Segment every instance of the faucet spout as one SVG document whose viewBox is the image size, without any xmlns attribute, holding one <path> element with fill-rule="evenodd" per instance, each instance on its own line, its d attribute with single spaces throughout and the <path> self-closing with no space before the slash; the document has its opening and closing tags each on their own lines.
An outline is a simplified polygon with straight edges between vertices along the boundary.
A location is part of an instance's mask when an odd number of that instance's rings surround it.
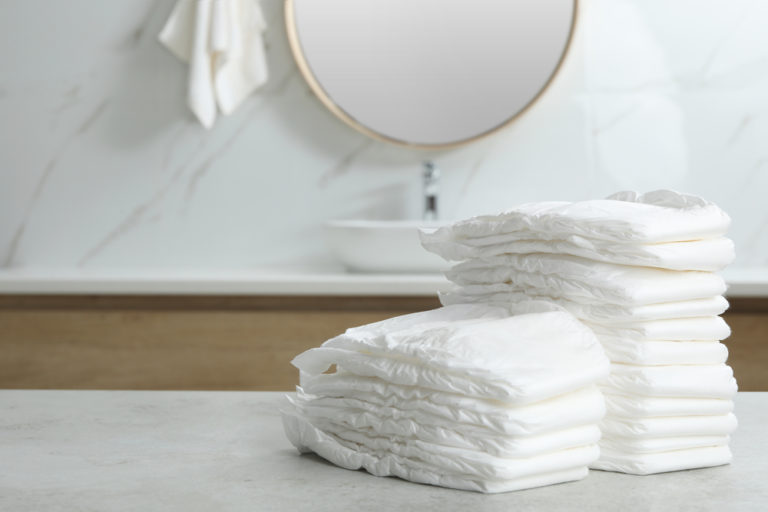
<svg viewBox="0 0 768 512">
<path fill-rule="evenodd" d="M 432 161 L 425 161 L 423 164 L 424 169 L 423 174 L 423 183 L 424 203 L 423 220 L 428 221 L 434 221 L 438 219 L 438 198 L 440 171 Z"/>
</svg>

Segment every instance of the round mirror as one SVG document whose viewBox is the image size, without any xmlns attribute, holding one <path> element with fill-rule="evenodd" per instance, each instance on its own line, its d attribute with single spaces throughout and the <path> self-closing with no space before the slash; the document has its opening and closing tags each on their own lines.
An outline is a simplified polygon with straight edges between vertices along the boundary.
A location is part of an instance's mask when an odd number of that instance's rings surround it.
<svg viewBox="0 0 768 512">
<path fill-rule="evenodd" d="M 353 127 L 370 136 L 396 143 L 427 148 L 448 147 L 471 141 L 495 131 L 510 122 L 536 100 L 557 72 L 571 40 L 577 7 L 574 0 L 286 0 L 286 20 L 291 47 L 301 72 L 321 101 L 335 114 Z"/>
</svg>

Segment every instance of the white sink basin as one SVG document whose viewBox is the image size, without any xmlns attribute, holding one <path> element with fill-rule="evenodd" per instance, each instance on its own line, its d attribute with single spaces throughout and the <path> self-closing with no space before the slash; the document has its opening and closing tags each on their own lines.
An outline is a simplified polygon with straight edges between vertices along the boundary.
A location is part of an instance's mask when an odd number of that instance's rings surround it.
<svg viewBox="0 0 768 512">
<path fill-rule="evenodd" d="M 447 262 L 422 248 L 418 234 L 418 228 L 435 228 L 445 224 L 435 222 L 419 221 L 384 221 L 346 220 L 328 222 L 325 226 L 327 240 L 332 251 L 342 264 L 351 272 L 372 273 L 430 273 L 441 272 L 451 265 Z"/>
</svg>

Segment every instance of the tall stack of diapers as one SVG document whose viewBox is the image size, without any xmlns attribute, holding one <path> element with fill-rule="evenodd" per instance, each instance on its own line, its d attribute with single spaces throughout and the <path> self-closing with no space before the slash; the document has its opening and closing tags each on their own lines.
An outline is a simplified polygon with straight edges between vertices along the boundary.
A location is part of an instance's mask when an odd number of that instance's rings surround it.
<svg viewBox="0 0 768 512">
<path fill-rule="evenodd" d="M 598 456 L 599 424 L 605 413 L 604 399 L 596 384 L 608 375 L 609 363 L 593 332 L 567 312 L 547 304 L 529 302 L 510 307 L 483 305 L 456 305 L 395 318 L 352 329 L 296 357 L 292 363 L 300 369 L 301 384 L 282 416 L 287 437 L 302 452 L 313 452 L 347 469 L 364 469 L 377 476 L 395 476 L 416 482 L 486 492 L 503 492 L 582 479 Z"/>
<path fill-rule="evenodd" d="M 720 208 L 699 198 L 670 191 L 657 191 L 641 195 L 625 192 L 600 200 L 573 203 L 553 202 L 526 204 L 504 214 L 469 219 L 421 236 L 425 247 L 447 259 L 461 261 L 446 273 L 456 288 L 440 296 L 443 304 L 509 304 L 533 298 L 558 304 L 578 317 L 596 333 L 612 363 L 610 376 L 602 385 L 608 411 L 602 426 L 601 457 L 590 467 L 639 474 L 645 474 L 725 464 L 730 461 L 729 435 L 736 427 L 732 400 L 737 385 L 726 362 L 727 348 L 719 342 L 731 333 L 719 315 L 729 306 L 722 295 L 726 284 L 715 272 L 725 267 L 734 257 L 733 243 L 724 236 L 731 220 Z"/>
</svg>

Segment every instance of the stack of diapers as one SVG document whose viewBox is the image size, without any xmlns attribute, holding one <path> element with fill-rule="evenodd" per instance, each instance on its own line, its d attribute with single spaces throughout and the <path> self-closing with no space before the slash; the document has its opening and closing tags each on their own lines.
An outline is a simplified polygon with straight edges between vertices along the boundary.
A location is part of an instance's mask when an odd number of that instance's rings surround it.
<svg viewBox="0 0 768 512">
<path fill-rule="evenodd" d="M 501 215 L 476 217 L 422 235 L 423 246 L 449 260 L 461 260 L 445 274 L 457 286 L 440 296 L 443 304 L 510 304 L 533 299 L 549 301 L 571 312 L 594 331 L 611 361 L 611 375 L 600 385 L 606 397 L 607 414 L 602 424 L 601 457 L 590 467 L 636 474 L 646 474 L 724 464 L 730 462 L 729 435 L 736 427 L 732 398 L 737 389 L 722 341 L 731 331 L 719 315 L 727 309 L 724 280 L 715 273 L 734 260 L 733 244 L 725 235 L 731 221 L 716 205 L 697 197 L 663 190 L 642 194 L 622 192 L 603 200 L 570 203 L 556 202 L 526 204 Z"/>
<path fill-rule="evenodd" d="M 394 476 L 415 482 L 489 493 L 504 492 L 583 479 L 598 457 L 599 425 L 605 413 L 604 399 L 596 384 L 607 377 L 610 364 L 593 332 L 568 313 L 547 303 L 527 302 L 510 307 L 483 305 L 456 305 L 390 319 L 350 330 L 296 357 L 292 362 L 300 371 L 300 385 L 281 415 L 288 438 L 300 452 L 313 452 L 339 466 L 353 470 L 362 468 L 376 476 Z"/>
</svg>

